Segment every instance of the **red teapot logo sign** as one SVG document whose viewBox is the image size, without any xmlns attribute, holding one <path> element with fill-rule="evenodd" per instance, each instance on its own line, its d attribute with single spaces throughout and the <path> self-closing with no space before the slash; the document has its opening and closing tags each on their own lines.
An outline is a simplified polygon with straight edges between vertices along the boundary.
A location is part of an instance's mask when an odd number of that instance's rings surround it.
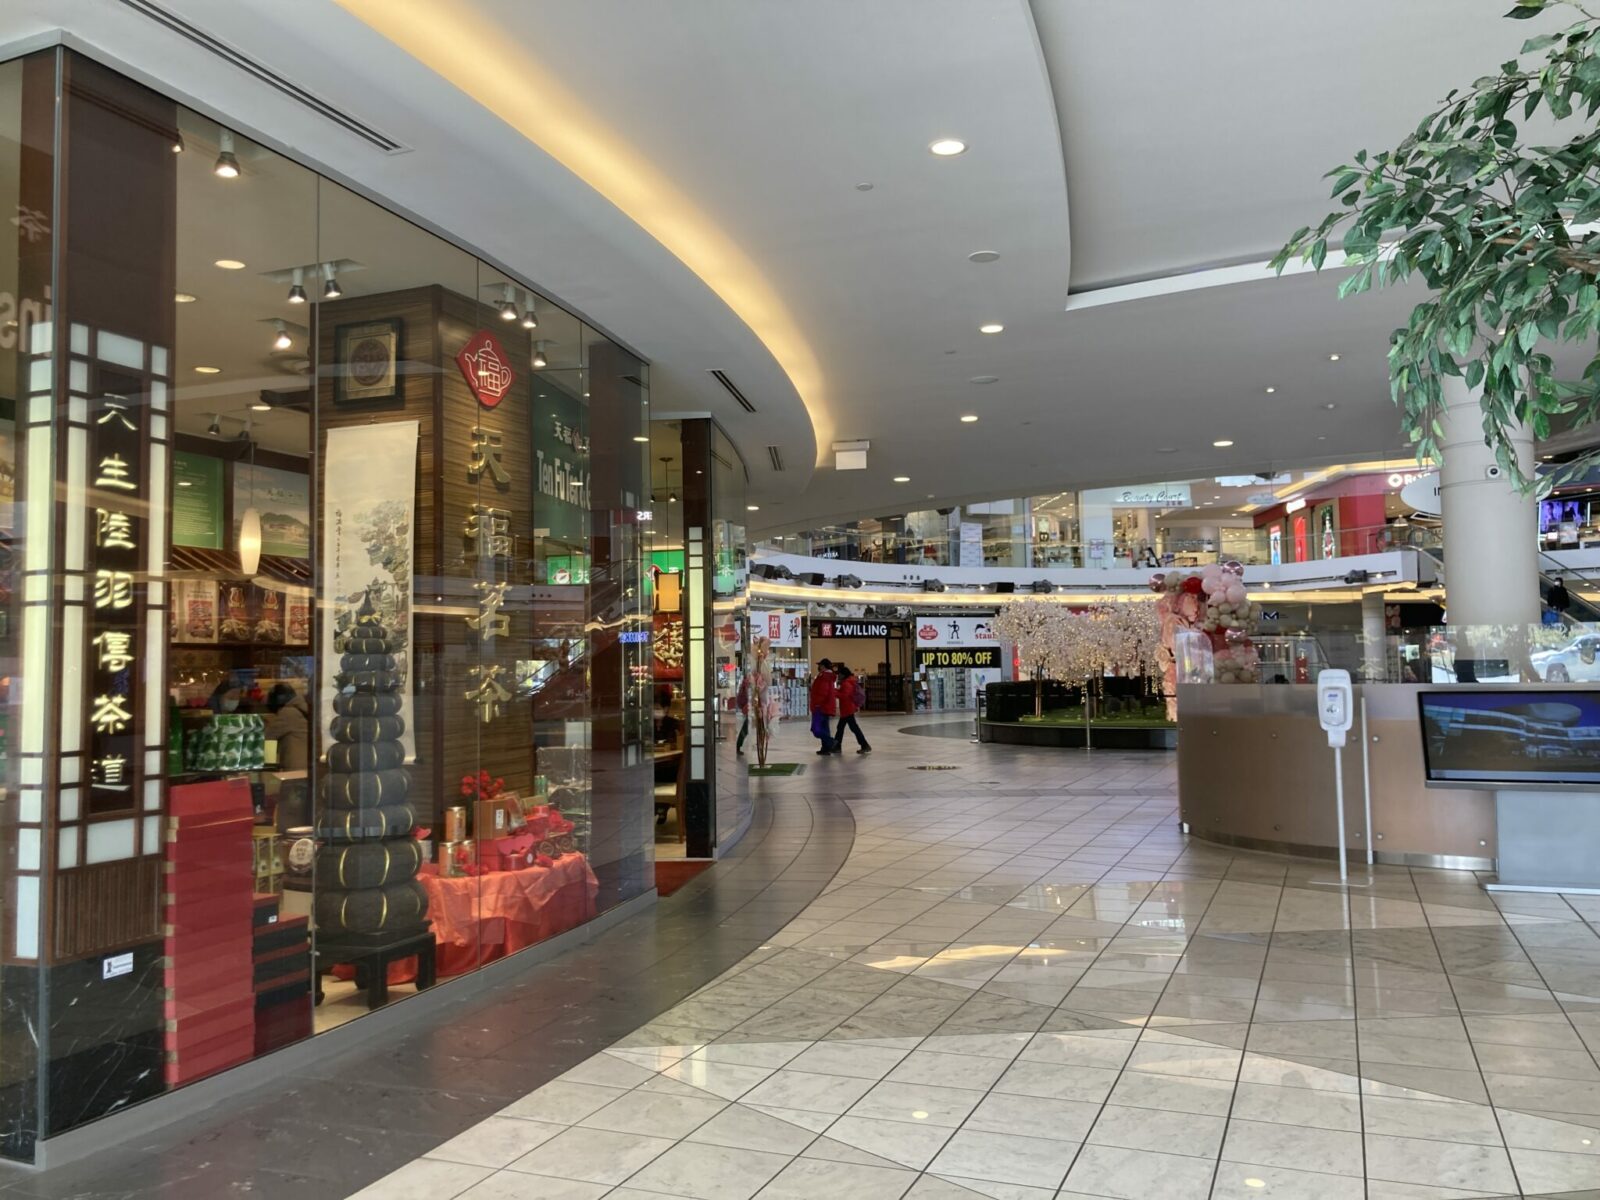
<svg viewBox="0 0 1600 1200">
<path fill-rule="evenodd" d="M 927 641 L 936 640 L 939 636 L 937 628 L 931 624 L 923 624 L 919 629 L 918 637 L 922 640 Z"/>
<path fill-rule="evenodd" d="M 492 333 L 479 330 L 455 358 L 470 389 L 485 408 L 495 408 L 514 384 L 516 376 L 509 364 L 507 355 Z"/>
</svg>

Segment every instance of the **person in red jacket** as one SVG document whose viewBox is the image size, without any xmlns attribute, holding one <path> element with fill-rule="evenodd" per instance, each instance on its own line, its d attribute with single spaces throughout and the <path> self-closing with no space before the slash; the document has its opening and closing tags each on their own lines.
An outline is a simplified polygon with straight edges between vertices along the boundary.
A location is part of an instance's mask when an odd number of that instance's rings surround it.
<svg viewBox="0 0 1600 1200">
<path fill-rule="evenodd" d="M 860 679 L 846 666 L 841 663 L 836 671 L 839 721 L 833 744 L 834 753 L 842 753 L 842 740 L 847 727 L 852 730 L 858 745 L 858 754 L 870 753 L 872 748 L 865 737 L 855 716 L 865 705 L 865 689 Z"/>
<path fill-rule="evenodd" d="M 831 661 L 825 658 L 818 663 L 818 671 L 810 686 L 809 699 L 812 717 L 811 728 L 812 734 L 820 740 L 821 746 L 817 753 L 825 756 L 834 752 L 832 717 L 838 713 L 838 700 L 836 686 L 836 678 Z"/>
</svg>

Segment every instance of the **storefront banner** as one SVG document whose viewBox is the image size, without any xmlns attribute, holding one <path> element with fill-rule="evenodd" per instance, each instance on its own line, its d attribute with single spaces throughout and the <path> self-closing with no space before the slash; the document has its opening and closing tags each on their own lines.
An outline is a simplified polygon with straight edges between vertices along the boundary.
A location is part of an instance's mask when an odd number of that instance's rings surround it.
<svg viewBox="0 0 1600 1200">
<path fill-rule="evenodd" d="M 367 594 L 386 625 L 401 681 L 399 691 L 404 728 L 401 738 L 407 762 L 415 759 L 414 718 L 409 662 L 413 639 L 413 572 L 414 504 L 419 423 L 413 420 L 334 428 L 328 434 L 324 469 L 322 571 L 324 580 L 320 694 L 324 740 L 330 742 L 342 642 Z"/>
<path fill-rule="evenodd" d="M 176 450 L 173 455 L 172 527 L 171 540 L 174 545 L 219 550 L 223 548 L 223 487 L 224 465 L 221 459 Z"/>
<path fill-rule="evenodd" d="M 233 510 L 233 544 L 237 546 L 240 525 L 245 508 L 256 507 L 261 517 L 262 554 L 308 559 L 310 550 L 309 475 L 239 462 L 234 469 Z"/>
<path fill-rule="evenodd" d="M 918 647 L 951 646 L 981 647 L 987 645 L 997 645 L 999 639 L 993 629 L 991 617 L 925 617 L 916 622 L 915 640 Z"/>
<path fill-rule="evenodd" d="M 753 610 L 751 616 L 754 636 L 765 636 L 773 648 L 797 649 L 803 647 L 805 630 L 805 614 L 801 612 L 789 612 L 777 610 Z"/>
<path fill-rule="evenodd" d="M 918 647 L 916 654 L 916 664 L 919 669 L 933 668 L 980 669 L 998 669 L 1002 666 L 1001 653 L 999 646 L 983 647 L 953 647 Z"/>
<path fill-rule="evenodd" d="M 561 390 L 553 381 L 542 381 L 534 401 L 533 448 L 537 486 L 535 509 L 536 522 L 548 539 L 580 548 L 584 543 L 588 527 L 588 502 L 590 483 L 590 448 L 585 407 L 580 400 Z"/>
</svg>

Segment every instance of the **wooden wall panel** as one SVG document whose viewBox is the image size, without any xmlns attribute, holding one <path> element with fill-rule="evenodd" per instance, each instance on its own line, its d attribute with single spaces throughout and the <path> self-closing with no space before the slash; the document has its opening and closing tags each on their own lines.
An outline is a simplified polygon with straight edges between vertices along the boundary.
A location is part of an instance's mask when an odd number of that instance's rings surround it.
<svg viewBox="0 0 1600 1200">
<path fill-rule="evenodd" d="M 164 860 L 149 855 L 57 872 L 52 880 L 55 915 L 51 949 L 55 962 L 68 962 L 91 955 L 158 939 L 161 935 L 161 885 Z"/>
<path fill-rule="evenodd" d="M 413 771 L 412 801 L 419 822 L 438 828 L 440 809 L 461 803 L 460 777 L 486 769 L 513 790 L 528 790 L 535 772 L 531 702 L 512 700 L 497 719 L 485 725 L 466 693 L 475 683 L 468 671 L 479 664 L 500 664 L 502 682 L 514 689 L 516 660 L 537 657 L 531 646 L 535 622 L 526 602 L 508 605 L 512 634 L 483 643 L 465 619 L 477 609 L 476 582 L 506 580 L 516 589 L 531 584 L 535 485 L 530 418 L 532 334 L 500 319 L 496 310 L 450 290 L 435 286 L 321 303 L 317 336 L 322 364 L 332 364 L 337 325 L 397 317 L 404 322 L 402 351 L 408 364 L 402 399 L 388 404 L 334 406 L 332 373 L 324 369 L 318 389 L 319 463 L 325 460 L 327 429 L 402 419 L 420 422 L 413 560 L 415 577 L 412 687 L 418 759 Z M 454 358 L 480 328 L 491 331 L 505 349 L 517 378 L 496 409 L 483 409 L 467 384 Z M 512 558 L 498 564 L 498 574 L 471 555 L 463 531 L 474 503 L 507 510 L 514 541 Z M 487 474 L 476 481 L 468 475 L 475 426 L 501 434 L 501 461 L 511 478 L 502 488 Z"/>
</svg>

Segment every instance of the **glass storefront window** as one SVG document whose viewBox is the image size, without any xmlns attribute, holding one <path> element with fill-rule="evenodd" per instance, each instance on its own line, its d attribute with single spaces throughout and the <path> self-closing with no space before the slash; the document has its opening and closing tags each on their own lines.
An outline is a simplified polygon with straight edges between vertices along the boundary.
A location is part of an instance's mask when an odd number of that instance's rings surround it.
<svg viewBox="0 0 1600 1200">
<path fill-rule="evenodd" d="M 27 1160 L 43 1138 L 363 1015 L 371 1008 L 569 930 L 650 888 L 650 687 L 646 364 L 521 281 L 233 130 L 67 51 L 0 65 L 0 192 L 22 217 L 0 251 L 0 656 L 0 782 L 9 797 L 0 984 L 0 1104 L 10 1104 L 0 1153 Z"/>
</svg>

